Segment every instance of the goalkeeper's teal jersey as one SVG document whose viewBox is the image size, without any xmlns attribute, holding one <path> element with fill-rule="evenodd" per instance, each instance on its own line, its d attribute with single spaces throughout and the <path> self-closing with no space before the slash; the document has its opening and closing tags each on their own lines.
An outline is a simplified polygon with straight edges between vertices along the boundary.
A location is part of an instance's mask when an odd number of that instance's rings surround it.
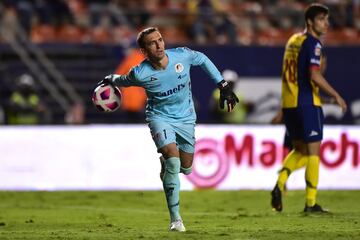
<svg viewBox="0 0 360 240">
<path fill-rule="evenodd" d="M 131 69 L 127 75 L 113 75 L 112 81 L 114 85 L 121 87 L 134 86 L 138 86 L 143 87 L 146 91 L 147 96 L 146 117 L 147 122 L 154 120 L 164 120 L 172 122 L 178 122 L 178 121 L 191 123 L 196 121 L 196 115 L 192 96 L 191 87 L 190 70 L 191 66 L 201 66 L 206 73 L 217 83 L 223 79 L 219 71 L 206 55 L 200 52 L 191 50 L 183 47 L 165 50 L 169 60 L 168 64 L 164 70 L 158 70 L 154 69 L 148 60 L 144 60 L 141 64 Z"/>
</svg>

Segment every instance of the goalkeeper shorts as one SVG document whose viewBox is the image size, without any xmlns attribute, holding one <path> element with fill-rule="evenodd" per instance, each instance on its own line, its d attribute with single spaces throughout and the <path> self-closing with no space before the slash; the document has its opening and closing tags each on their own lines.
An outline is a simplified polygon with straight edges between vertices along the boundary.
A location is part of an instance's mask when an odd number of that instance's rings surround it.
<svg viewBox="0 0 360 240">
<path fill-rule="evenodd" d="M 148 125 L 150 129 L 152 137 L 157 149 L 159 149 L 171 143 L 176 143 L 177 147 L 181 150 L 188 153 L 194 153 L 195 147 L 195 123 L 178 123 L 168 122 L 161 120 L 154 120 L 150 122 L 149 121 Z"/>
</svg>

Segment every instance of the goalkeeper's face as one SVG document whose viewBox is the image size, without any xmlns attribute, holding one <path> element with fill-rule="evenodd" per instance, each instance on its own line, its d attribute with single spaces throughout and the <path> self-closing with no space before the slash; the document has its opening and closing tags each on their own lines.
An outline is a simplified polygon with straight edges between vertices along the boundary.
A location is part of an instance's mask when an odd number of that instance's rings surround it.
<svg viewBox="0 0 360 240">
<path fill-rule="evenodd" d="M 165 57 L 165 44 L 161 35 L 160 32 L 156 31 L 151 33 L 144 37 L 145 48 L 141 48 L 143 52 L 150 61 L 159 61 Z"/>
</svg>

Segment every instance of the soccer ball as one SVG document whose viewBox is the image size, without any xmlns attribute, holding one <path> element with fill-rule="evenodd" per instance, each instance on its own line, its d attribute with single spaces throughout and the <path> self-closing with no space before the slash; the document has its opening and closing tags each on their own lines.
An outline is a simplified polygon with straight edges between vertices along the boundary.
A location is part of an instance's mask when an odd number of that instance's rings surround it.
<svg viewBox="0 0 360 240">
<path fill-rule="evenodd" d="M 121 103 L 121 91 L 116 87 L 106 84 L 102 84 L 98 86 L 97 86 L 94 91 L 92 96 L 92 100 L 95 106 L 99 111 L 104 112 L 113 112 L 117 110 L 120 107 Z"/>
</svg>

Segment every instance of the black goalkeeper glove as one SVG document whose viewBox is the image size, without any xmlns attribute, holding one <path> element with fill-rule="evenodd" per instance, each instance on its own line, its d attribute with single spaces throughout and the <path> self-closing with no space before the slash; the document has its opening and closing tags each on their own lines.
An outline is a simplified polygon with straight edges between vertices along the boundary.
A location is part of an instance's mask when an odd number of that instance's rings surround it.
<svg viewBox="0 0 360 240">
<path fill-rule="evenodd" d="M 239 99 L 238 98 L 234 93 L 231 88 L 229 83 L 224 80 L 223 80 L 217 84 L 217 85 L 220 90 L 220 98 L 219 102 L 221 110 L 222 109 L 224 109 L 225 105 L 225 101 L 228 108 L 228 112 L 231 112 L 234 108 L 237 103 L 239 103 Z"/>
<path fill-rule="evenodd" d="M 105 84 L 103 85 L 109 85 L 114 86 L 112 81 L 113 77 L 113 74 L 109 74 L 111 75 L 107 75 L 104 79 L 97 83 L 97 87 L 98 86 Z"/>
</svg>

